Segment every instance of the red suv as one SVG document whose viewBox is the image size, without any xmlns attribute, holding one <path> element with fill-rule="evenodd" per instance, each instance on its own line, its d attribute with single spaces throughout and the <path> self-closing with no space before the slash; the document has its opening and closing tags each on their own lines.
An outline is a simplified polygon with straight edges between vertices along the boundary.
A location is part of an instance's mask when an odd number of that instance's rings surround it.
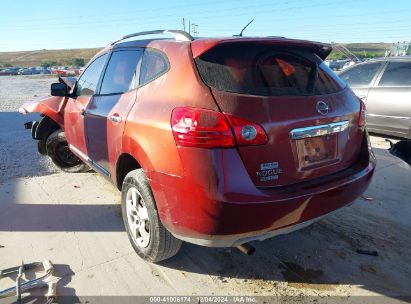
<svg viewBox="0 0 411 304">
<path fill-rule="evenodd" d="M 26 127 L 31 128 L 33 138 L 38 140 L 39 152 L 50 156 L 63 171 L 78 172 L 87 170 L 88 166 L 101 173 L 121 190 L 123 219 L 130 240 L 137 253 L 146 260 L 156 262 L 175 255 L 184 241 L 206 246 L 219 247 L 240 246 L 254 240 L 262 240 L 301 228 L 339 208 L 348 205 L 366 189 L 373 174 L 375 162 L 365 127 L 365 111 L 363 103 L 353 93 L 350 88 L 322 62 L 332 50 L 328 44 L 276 37 L 256 38 L 239 37 L 194 39 L 183 31 L 153 31 L 129 35 L 112 43 L 93 58 L 79 79 L 60 78 L 60 82 L 52 85 L 52 96 L 24 105 L 20 112 L 40 112 L 45 117 L 39 122 L 26 123 Z M 172 34 L 175 39 L 124 40 L 146 34 Z"/>
</svg>

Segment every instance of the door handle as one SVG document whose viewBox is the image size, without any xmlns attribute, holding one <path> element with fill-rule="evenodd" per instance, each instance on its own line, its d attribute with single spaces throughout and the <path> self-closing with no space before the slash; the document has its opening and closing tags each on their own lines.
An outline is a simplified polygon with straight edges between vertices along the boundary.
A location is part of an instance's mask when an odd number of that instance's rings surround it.
<svg viewBox="0 0 411 304">
<path fill-rule="evenodd" d="M 119 123 L 123 120 L 122 119 L 118 114 L 113 114 L 115 115 L 112 115 L 108 117 L 110 121 L 114 122 L 115 123 Z"/>
</svg>

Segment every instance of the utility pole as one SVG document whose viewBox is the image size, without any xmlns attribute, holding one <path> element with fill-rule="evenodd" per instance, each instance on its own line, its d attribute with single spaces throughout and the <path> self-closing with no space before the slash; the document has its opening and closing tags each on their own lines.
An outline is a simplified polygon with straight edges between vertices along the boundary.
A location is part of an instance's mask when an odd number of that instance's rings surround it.
<svg viewBox="0 0 411 304">
<path fill-rule="evenodd" d="M 199 25 L 195 23 L 191 23 L 191 21 L 192 20 L 188 19 L 188 32 L 191 36 L 191 34 L 194 36 L 198 36 L 199 32 Z M 186 27 L 185 18 L 182 19 L 183 30 L 186 31 Z"/>
<path fill-rule="evenodd" d="M 199 33 L 198 28 L 198 24 L 191 23 L 193 24 L 191 24 L 192 26 L 192 30 L 193 36 L 198 36 Z"/>
</svg>

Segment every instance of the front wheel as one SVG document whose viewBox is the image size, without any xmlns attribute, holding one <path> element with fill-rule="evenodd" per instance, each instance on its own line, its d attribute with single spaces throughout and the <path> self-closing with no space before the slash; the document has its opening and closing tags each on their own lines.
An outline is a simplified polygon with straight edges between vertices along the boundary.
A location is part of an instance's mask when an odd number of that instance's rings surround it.
<svg viewBox="0 0 411 304">
<path fill-rule="evenodd" d="M 60 129 L 54 132 L 47 138 L 46 143 L 46 150 L 47 154 L 52 160 L 54 164 L 64 172 L 75 173 L 86 172 L 89 168 L 86 164 L 81 161 L 69 148 L 65 133 Z"/>
<path fill-rule="evenodd" d="M 145 260 L 151 262 L 158 262 L 172 257 L 179 251 L 182 241 L 174 237 L 162 224 L 159 218 L 152 192 L 146 177 L 142 169 L 137 169 L 127 174 L 123 183 L 121 192 L 122 208 L 122 214 L 124 223 L 128 237 L 134 249 L 139 256 Z"/>
</svg>

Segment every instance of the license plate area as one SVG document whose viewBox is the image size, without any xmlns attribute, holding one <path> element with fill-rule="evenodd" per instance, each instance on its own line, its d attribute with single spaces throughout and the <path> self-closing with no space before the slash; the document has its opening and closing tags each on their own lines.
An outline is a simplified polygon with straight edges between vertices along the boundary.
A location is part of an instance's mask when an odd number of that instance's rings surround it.
<svg viewBox="0 0 411 304">
<path fill-rule="evenodd" d="M 338 161 L 337 156 L 337 152 L 338 134 L 330 134 L 328 135 L 299 139 L 295 140 L 297 151 L 299 170 L 306 170 L 335 163 Z"/>
</svg>

